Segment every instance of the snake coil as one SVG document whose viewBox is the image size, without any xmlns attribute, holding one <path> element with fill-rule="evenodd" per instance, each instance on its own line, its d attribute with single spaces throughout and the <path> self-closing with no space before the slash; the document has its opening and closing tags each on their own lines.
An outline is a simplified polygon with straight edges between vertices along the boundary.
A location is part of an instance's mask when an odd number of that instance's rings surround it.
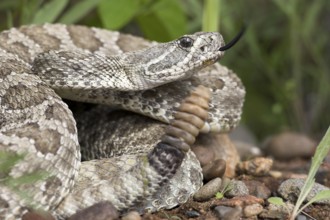
<svg viewBox="0 0 330 220">
<path fill-rule="evenodd" d="M 190 195 L 199 189 L 202 172 L 197 159 L 189 149 L 199 131 L 200 125 L 204 124 L 202 131 L 226 132 L 235 127 L 239 120 L 244 99 L 245 90 L 239 78 L 230 70 L 216 63 L 224 54 L 225 46 L 221 34 L 213 32 L 200 32 L 184 36 L 185 42 L 179 39 L 164 43 L 149 42 L 132 36 L 91 27 L 57 24 L 46 24 L 25 26 L 0 32 L 0 150 L 25 155 L 4 177 L 17 179 L 35 172 L 49 173 L 51 178 L 43 178 L 36 182 L 28 182 L 18 187 L 26 194 L 30 195 L 28 201 L 9 187 L 0 185 L 0 219 L 18 219 L 31 207 L 48 211 L 58 218 L 67 218 L 77 211 L 101 201 L 111 201 L 119 211 L 143 205 L 145 201 L 156 201 L 163 190 L 169 195 L 167 200 L 160 198 L 154 208 L 168 207 L 185 202 L 181 198 L 188 195 L 183 189 L 189 189 Z M 62 99 L 105 105 L 104 109 L 122 109 L 132 111 L 165 123 L 175 119 L 165 133 L 162 129 L 167 125 L 160 125 L 159 130 L 152 129 L 151 124 L 132 115 L 132 121 L 116 120 L 115 113 L 108 113 L 115 120 L 102 123 L 107 126 L 114 125 L 105 130 L 101 127 L 102 135 L 91 129 L 92 124 L 86 124 L 93 133 L 78 132 L 80 122 L 73 117 L 82 111 L 72 112 Z M 183 103 L 174 117 L 175 109 L 188 93 L 200 83 L 212 89 L 213 98 L 210 105 L 208 122 L 204 122 L 204 108 L 198 101 L 204 97 L 194 94 Z M 100 152 L 101 157 L 81 162 L 81 150 L 80 138 L 88 135 L 92 141 L 101 144 L 90 148 L 92 157 Z M 89 115 L 92 122 L 100 121 L 99 114 Z M 119 155 L 106 157 L 106 151 L 115 151 Z M 139 128 L 133 122 L 140 119 L 142 124 Z M 179 175 L 181 171 L 185 174 L 185 179 Z M 107 144 L 111 137 L 112 146 Z M 163 185 L 166 181 L 170 185 Z"/>
</svg>

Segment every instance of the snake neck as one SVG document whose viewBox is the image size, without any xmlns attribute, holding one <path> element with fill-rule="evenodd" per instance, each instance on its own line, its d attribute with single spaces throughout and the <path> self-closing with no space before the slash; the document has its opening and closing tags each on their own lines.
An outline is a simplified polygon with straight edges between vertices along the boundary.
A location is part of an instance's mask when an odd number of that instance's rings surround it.
<svg viewBox="0 0 330 220">
<path fill-rule="evenodd" d="M 32 72 L 40 77 L 46 84 L 54 89 L 61 97 L 73 100 L 102 103 L 105 96 L 109 94 L 113 91 L 132 91 L 145 90 L 171 82 L 181 80 L 189 77 L 198 70 L 216 62 L 223 54 L 219 49 L 223 43 L 222 36 L 218 33 L 197 33 L 193 35 L 186 35 L 183 37 L 167 43 L 162 43 L 139 51 L 124 53 L 120 55 L 109 56 L 99 53 L 94 53 L 82 50 L 76 51 L 48 51 L 37 56 L 32 66 Z"/>
</svg>

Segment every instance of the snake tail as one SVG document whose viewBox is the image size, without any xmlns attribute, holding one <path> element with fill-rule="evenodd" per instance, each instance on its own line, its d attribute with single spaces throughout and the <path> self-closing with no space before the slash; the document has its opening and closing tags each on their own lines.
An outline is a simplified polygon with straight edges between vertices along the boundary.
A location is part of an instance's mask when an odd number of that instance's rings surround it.
<svg viewBox="0 0 330 220">
<path fill-rule="evenodd" d="M 179 107 L 177 112 L 174 117 L 174 120 L 168 125 L 164 135 L 162 136 L 161 140 L 150 153 L 148 157 L 150 165 L 162 175 L 164 180 L 168 180 L 173 176 L 180 165 L 186 153 L 194 142 L 208 115 L 208 106 L 210 99 L 210 93 L 209 89 L 203 86 L 198 86 L 183 102 Z"/>
</svg>

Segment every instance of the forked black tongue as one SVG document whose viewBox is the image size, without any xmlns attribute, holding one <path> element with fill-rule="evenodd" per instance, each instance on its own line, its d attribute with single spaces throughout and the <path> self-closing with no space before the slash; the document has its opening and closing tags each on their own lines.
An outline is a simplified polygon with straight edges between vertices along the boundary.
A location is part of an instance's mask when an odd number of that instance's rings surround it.
<svg viewBox="0 0 330 220">
<path fill-rule="evenodd" d="M 224 51 L 230 48 L 236 44 L 242 36 L 244 33 L 246 29 L 246 26 L 243 26 L 240 32 L 227 44 L 219 48 L 219 51 Z"/>
</svg>

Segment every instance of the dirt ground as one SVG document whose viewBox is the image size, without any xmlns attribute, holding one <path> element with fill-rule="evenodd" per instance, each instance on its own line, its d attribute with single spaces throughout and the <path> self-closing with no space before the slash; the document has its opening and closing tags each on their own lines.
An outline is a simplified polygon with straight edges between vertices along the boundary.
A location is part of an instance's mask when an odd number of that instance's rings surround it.
<svg viewBox="0 0 330 220">
<path fill-rule="evenodd" d="M 215 207 L 223 205 L 226 206 L 234 206 L 238 204 L 243 207 L 254 202 L 260 203 L 265 209 L 269 204 L 267 200 L 259 199 L 259 200 L 255 197 L 248 197 L 244 198 L 236 198 L 226 199 L 228 198 L 219 199 L 213 198 L 205 202 L 197 202 L 191 199 L 185 204 L 171 210 L 163 210 L 159 212 L 142 216 L 143 219 L 153 220 L 168 219 L 194 219 L 198 220 L 215 219 L 220 219 L 215 212 Z M 271 196 L 278 196 L 277 189 L 282 181 L 289 178 L 299 177 L 303 177 L 308 171 L 310 163 L 310 160 L 297 159 L 284 162 L 275 160 L 272 169 L 278 171 L 284 175 L 280 178 L 276 178 L 271 176 L 258 177 L 243 175 L 233 178 L 237 180 L 249 181 L 254 180 L 264 183 L 271 192 Z M 322 205 L 311 205 L 304 210 L 305 214 L 310 217 L 303 218 L 301 215 L 299 219 L 312 219 L 323 220 L 330 219 L 330 206 Z M 330 179 L 329 164 L 324 163 L 316 177 L 316 181 L 326 186 L 330 187 Z M 265 218 L 258 216 L 254 216 L 250 217 L 242 217 L 238 219 L 286 219 L 282 217 L 272 218 Z M 244 201 L 241 203 L 236 201 Z"/>
</svg>

